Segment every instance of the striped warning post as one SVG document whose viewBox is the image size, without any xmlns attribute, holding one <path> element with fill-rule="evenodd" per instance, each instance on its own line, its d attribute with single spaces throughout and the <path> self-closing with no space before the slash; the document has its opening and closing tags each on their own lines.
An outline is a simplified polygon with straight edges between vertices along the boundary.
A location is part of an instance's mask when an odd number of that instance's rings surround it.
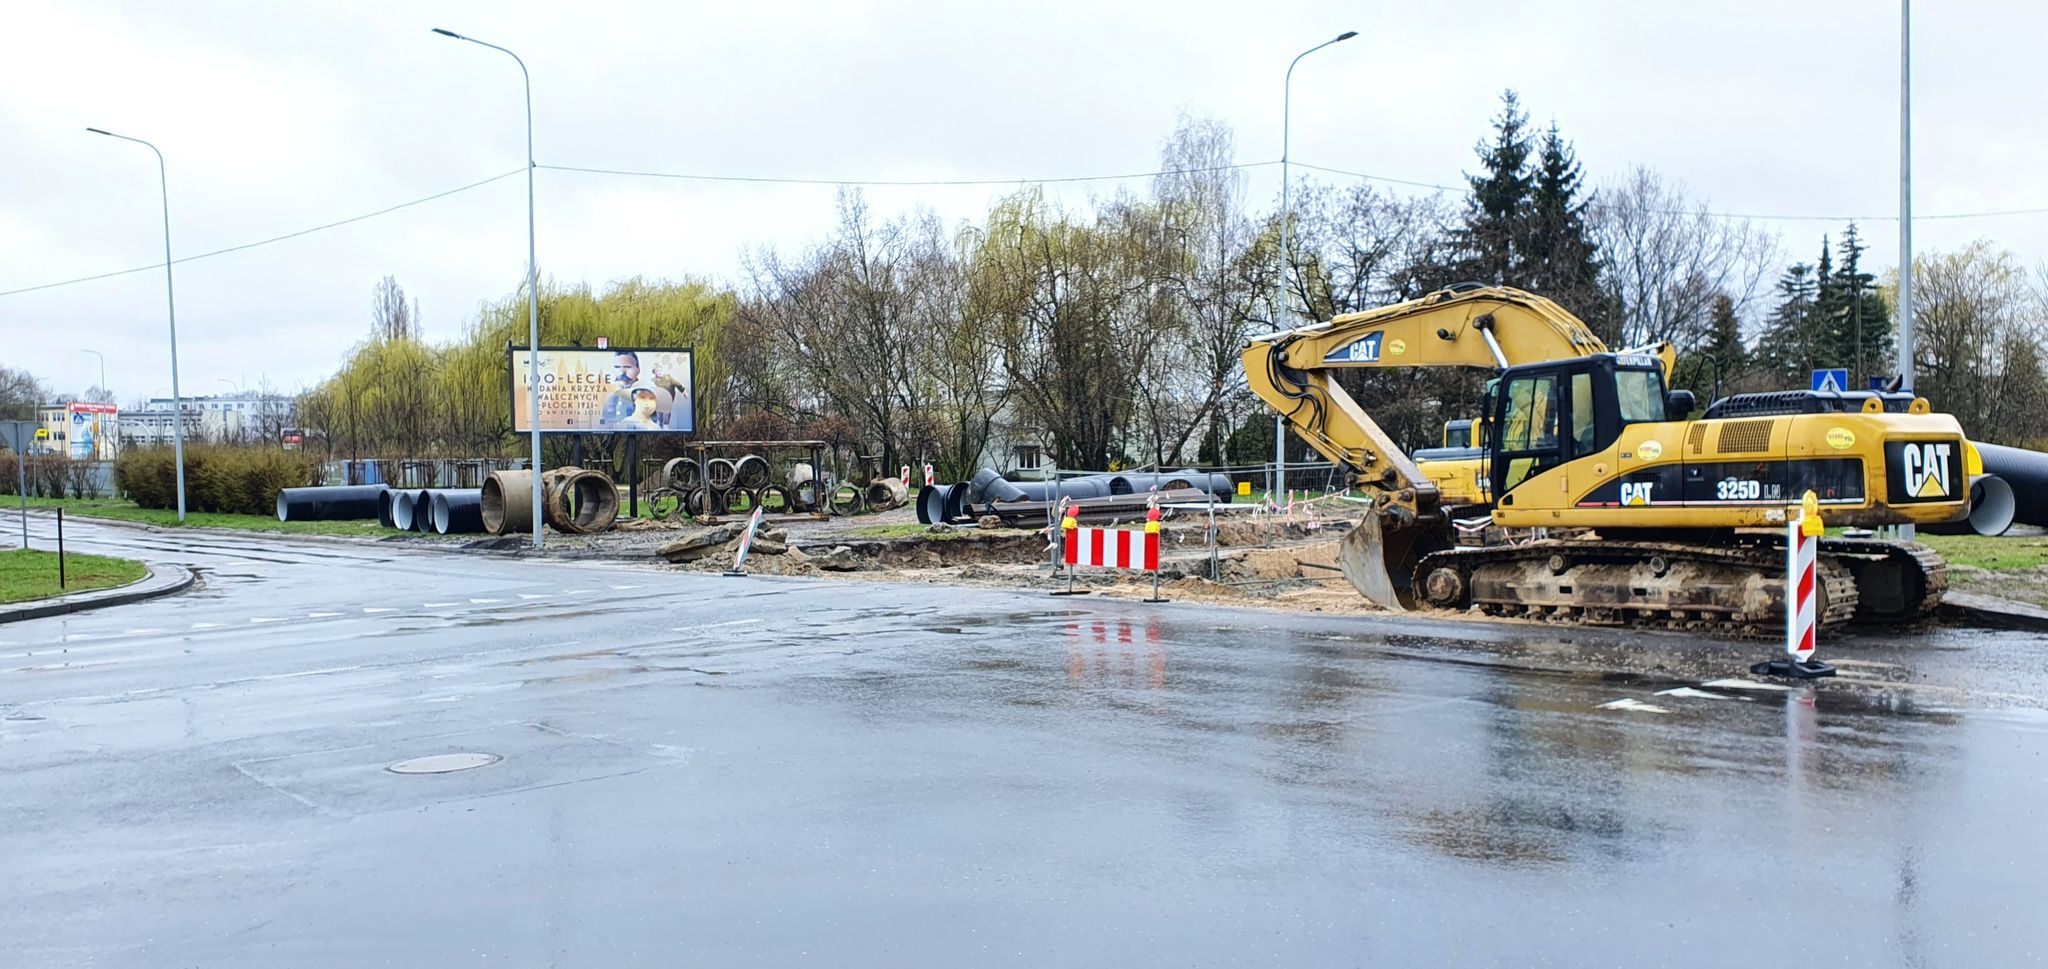
<svg viewBox="0 0 2048 969">
<path fill-rule="evenodd" d="M 1817 508 L 1814 513 L 1804 513 L 1788 524 L 1787 547 L 1787 652 L 1798 662 L 1809 660 L 1815 649 L 1817 614 L 1817 544 L 1822 530 Z"/>
<path fill-rule="evenodd" d="M 1786 658 L 1758 663 L 1750 668 L 1754 674 L 1805 679 L 1833 676 L 1836 671 L 1831 665 L 1812 660 L 1816 645 L 1818 599 L 1821 592 L 1818 580 L 1817 545 L 1824 532 L 1817 495 L 1808 490 L 1797 513 L 1787 513 L 1786 554 L 1787 569 L 1785 602 Z"/>
</svg>

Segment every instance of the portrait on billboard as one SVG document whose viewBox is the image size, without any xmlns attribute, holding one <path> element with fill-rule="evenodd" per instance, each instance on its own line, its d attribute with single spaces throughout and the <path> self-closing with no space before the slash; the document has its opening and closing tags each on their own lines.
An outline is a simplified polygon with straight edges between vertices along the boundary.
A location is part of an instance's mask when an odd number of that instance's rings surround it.
<svg viewBox="0 0 2048 969">
<path fill-rule="evenodd" d="M 672 348 L 543 348 L 539 354 L 541 432 L 546 433 L 689 433 L 694 431 L 694 374 L 692 350 Z M 520 349 L 511 350 L 513 429 L 524 434 L 532 429 L 528 352 Z"/>
</svg>

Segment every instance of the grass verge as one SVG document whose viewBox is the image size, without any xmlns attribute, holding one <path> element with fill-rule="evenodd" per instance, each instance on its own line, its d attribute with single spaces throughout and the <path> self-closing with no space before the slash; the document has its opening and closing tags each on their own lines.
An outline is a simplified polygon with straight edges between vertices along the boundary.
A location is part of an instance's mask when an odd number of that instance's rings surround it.
<svg viewBox="0 0 2048 969">
<path fill-rule="evenodd" d="M 1917 540 L 1938 552 L 1951 564 L 1969 566 L 1995 572 L 2006 572 L 2030 570 L 2048 563 L 2048 537 L 2005 537 L 1934 535 L 1920 533 Z"/>
<path fill-rule="evenodd" d="M 376 521 L 310 521 L 282 522 L 271 516 L 190 512 L 182 526 L 174 510 L 143 508 L 125 499 L 61 499 L 29 498 L 29 508 L 63 508 L 69 517 L 109 519 L 167 527 L 221 528 L 263 532 L 379 538 L 397 535 L 422 535 L 384 528 Z M 0 496 L 0 508 L 16 505 L 22 499 L 14 496 Z M 441 536 L 428 534 L 423 537 L 436 538 Z"/>
<path fill-rule="evenodd" d="M 57 595 L 123 585 L 142 579 L 147 571 L 141 562 L 111 557 L 72 553 L 64 555 L 65 586 L 59 588 L 59 560 L 56 552 L 31 549 L 14 549 L 0 553 L 0 603 L 18 603 Z"/>
</svg>

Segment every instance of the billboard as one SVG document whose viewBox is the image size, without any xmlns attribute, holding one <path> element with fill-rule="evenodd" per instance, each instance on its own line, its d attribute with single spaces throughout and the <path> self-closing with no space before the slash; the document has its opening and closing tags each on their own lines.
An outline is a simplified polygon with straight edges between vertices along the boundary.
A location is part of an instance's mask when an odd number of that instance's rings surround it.
<svg viewBox="0 0 2048 969">
<path fill-rule="evenodd" d="M 544 433 L 689 433 L 694 431 L 694 381 L 693 350 L 686 348 L 606 348 L 543 347 L 539 353 L 540 403 L 540 430 Z M 514 431 L 525 434 L 532 429 L 528 350 L 511 348 L 511 410 Z"/>
<path fill-rule="evenodd" d="M 69 457 L 73 460 L 96 460 L 106 456 L 100 452 L 111 450 L 111 444 L 102 445 L 102 441 L 111 442 L 118 410 L 115 405 L 77 402 L 67 404 Z"/>
</svg>

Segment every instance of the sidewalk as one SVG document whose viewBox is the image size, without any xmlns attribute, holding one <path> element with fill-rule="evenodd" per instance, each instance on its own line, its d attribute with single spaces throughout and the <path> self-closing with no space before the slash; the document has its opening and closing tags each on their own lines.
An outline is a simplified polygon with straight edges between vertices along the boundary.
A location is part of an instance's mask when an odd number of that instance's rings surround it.
<svg viewBox="0 0 2048 969">
<path fill-rule="evenodd" d="M 173 595 L 187 590 L 195 584 L 196 578 L 192 570 L 181 565 L 153 562 L 144 564 L 149 574 L 142 580 L 123 586 L 0 606 L 0 624 L 132 603 Z"/>
</svg>

